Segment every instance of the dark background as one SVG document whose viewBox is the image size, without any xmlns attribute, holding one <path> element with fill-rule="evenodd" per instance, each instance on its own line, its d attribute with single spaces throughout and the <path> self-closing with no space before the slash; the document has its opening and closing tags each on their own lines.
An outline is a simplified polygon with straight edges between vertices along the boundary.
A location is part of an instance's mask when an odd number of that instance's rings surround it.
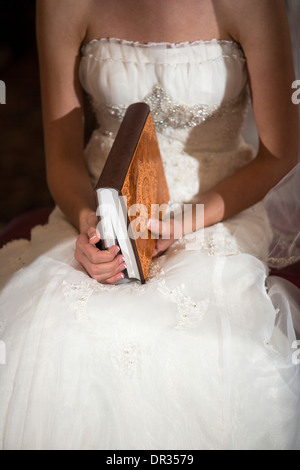
<svg viewBox="0 0 300 470">
<path fill-rule="evenodd" d="M 39 80 L 39 74 L 37 50 L 35 32 L 35 0 L 0 0 L 0 79 L 6 83 L 6 105 L 0 105 L 0 232 L 14 217 L 36 208 L 54 205 L 47 187 L 45 172 L 44 151 Z"/>
</svg>

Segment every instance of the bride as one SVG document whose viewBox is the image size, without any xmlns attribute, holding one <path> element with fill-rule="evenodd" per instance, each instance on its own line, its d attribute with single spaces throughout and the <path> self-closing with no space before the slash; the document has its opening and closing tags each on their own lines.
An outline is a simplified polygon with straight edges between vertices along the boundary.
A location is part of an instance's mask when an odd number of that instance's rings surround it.
<svg viewBox="0 0 300 470">
<path fill-rule="evenodd" d="M 34 228 L 31 242 L 16 241 L 1 249 L 1 296 L 0 337 L 6 349 L 6 364 L 0 365 L 0 447 L 4 449 L 299 449 L 300 373 L 295 356 L 297 309 L 295 298 L 276 291 L 282 302 L 280 309 L 267 287 L 268 257 L 275 232 L 264 201 L 276 199 L 276 186 L 288 173 L 293 176 L 298 154 L 297 107 L 291 101 L 294 72 L 287 17 L 283 1 L 153 0 L 37 0 L 37 35 L 39 48 L 48 185 L 57 204 L 47 226 Z M 204 204 L 204 229 L 192 222 L 192 231 L 177 239 L 174 232 L 168 240 L 163 238 L 164 226 L 151 219 L 150 230 L 160 236 L 146 284 L 115 284 L 124 277 L 126 266 L 117 246 L 99 252 L 95 245 L 99 240 L 96 224 L 93 186 L 99 177 L 126 108 L 135 101 L 146 101 L 152 110 L 172 203 Z M 86 147 L 84 143 L 84 94 L 89 95 L 98 123 Z M 257 147 L 243 139 L 243 125 L 251 96 L 258 137 Z"/>
</svg>

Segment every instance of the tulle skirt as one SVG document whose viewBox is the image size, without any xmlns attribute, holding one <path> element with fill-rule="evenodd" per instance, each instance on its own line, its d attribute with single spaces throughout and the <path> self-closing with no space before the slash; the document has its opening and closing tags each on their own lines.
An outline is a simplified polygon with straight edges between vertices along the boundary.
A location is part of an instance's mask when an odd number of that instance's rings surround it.
<svg viewBox="0 0 300 470">
<path fill-rule="evenodd" d="M 262 202 L 227 221 L 185 237 L 174 244 L 165 255 L 153 261 L 147 283 L 107 286 L 90 279 L 74 259 L 74 246 L 77 234 L 57 207 L 54 211 L 47 226 L 33 229 L 31 242 L 15 241 L 0 251 L 1 294 L 0 335 L 2 350 L 0 370 L 0 448 L 5 449 L 181 449 L 300 449 L 300 370 L 295 327 L 299 325 L 299 291 L 286 282 L 269 277 L 268 262 L 287 264 L 297 259 L 297 222 L 293 218 L 300 206 L 298 192 L 294 190 L 289 198 L 289 226 L 284 224 L 285 234 L 275 227 L 279 214 L 288 216 L 281 191 L 287 192 L 299 174 L 299 166 Z M 289 230 L 289 245 L 283 245 Z"/>
</svg>

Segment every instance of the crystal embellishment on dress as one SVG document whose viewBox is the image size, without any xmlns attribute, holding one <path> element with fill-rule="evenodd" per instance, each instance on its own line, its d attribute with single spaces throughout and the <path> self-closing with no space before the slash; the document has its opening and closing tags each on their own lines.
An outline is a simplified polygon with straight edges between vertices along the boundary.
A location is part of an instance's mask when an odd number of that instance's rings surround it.
<svg viewBox="0 0 300 470">
<path fill-rule="evenodd" d="M 249 96 L 248 89 L 244 88 L 238 96 L 231 100 L 225 102 L 220 105 L 197 104 L 192 106 L 177 102 L 167 93 L 161 85 L 157 84 L 153 86 L 152 91 L 141 100 L 150 106 L 153 120 L 156 129 L 159 133 L 170 127 L 174 129 L 183 129 L 196 127 L 213 116 L 216 113 L 221 114 L 234 111 L 245 105 Z M 101 115 L 107 115 L 120 121 L 122 120 L 128 106 L 105 103 L 107 104 L 100 104 L 93 101 L 92 105 L 96 112 L 98 111 Z M 111 131 L 107 130 L 104 132 L 111 134 Z"/>
<path fill-rule="evenodd" d="M 153 121 L 156 128 L 160 132 L 164 129 L 170 127 L 177 129 L 178 128 L 194 127 L 205 121 L 210 115 L 218 109 L 217 105 L 210 106 L 201 104 L 193 106 L 189 106 L 175 102 L 166 92 L 161 86 L 157 84 L 153 87 L 152 92 L 145 97 L 143 101 L 149 105 L 152 112 Z"/>
</svg>

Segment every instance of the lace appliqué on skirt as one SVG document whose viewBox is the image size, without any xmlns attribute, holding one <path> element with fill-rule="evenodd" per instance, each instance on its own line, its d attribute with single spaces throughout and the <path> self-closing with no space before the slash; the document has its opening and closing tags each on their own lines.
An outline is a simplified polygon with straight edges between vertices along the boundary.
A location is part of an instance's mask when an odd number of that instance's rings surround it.
<svg viewBox="0 0 300 470">
<path fill-rule="evenodd" d="M 165 272 L 163 268 L 163 264 L 166 257 L 167 256 L 163 255 L 158 258 L 152 260 L 149 270 L 147 278 L 147 282 L 150 283 L 148 282 L 158 281 L 162 279 L 165 273 Z"/>
<path fill-rule="evenodd" d="M 120 349 L 114 350 L 111 354 L 111 361 L 115 368 L 116 368 L 125 375 L 131 377 L 135 375 L 137 371 L 137 367 L 140 362 L 141 357 L 142 353 L 139 344 L 135 342 L 128 342 L 123 345 Z"/>
<path fill-rule="evenodd" d="M 95 293 L 98 293 L 118 291 L 118 289 L 126 289 L 126 291 L 136 295 L 144 292 L 146 286 L 136 281 L 121 285 L 110 285 L 102 284 L 92 279 L 91 279 L 77 283 L 69 283 L 66 281 L 63 282 L 63 294 L 69 306 L 73 311 L 78 319 L 81 320 L 87 317 L 87 305 L 91 295 Z"/>
<path fill-rule="evenodd" d="M 83 281 L 79 283 L 75 283 L 71 284 L 66 281 L 63 282 L 63 293 L 69 304 L 69 305 L 76 315 L 79 320 L 84 318 L 87 314 L 87 304 L 90 297 L 93 293 L 98 292 L 107 292 L 117 288 L 115 286 L 100 284 L 96 280 L 92 280 L 87 281 Z"/>
<path fill-rule="evenodd" d="M 173 245 L 175 251 L 179 249 L 195 250 L 204 252 L 210 256 L 231 256 L 239 254 L 242 252 L 235 238 L 227 233 L 224 224 L 220 224 L 215 226 L 215 231 L 212 235 L 208 235 L 200 231 L 190 234 L 179 240 Z"/>
<path fill-rule="evenodd" d="M 174 288 L 170 288 L 166 285 L 164 280 L 159 283 L 158 291 L 161 293 L 177 305 L 178 315 L 178 321 L 174 328 L 177 329 L 184 329 L 201 320 L 208 309 L 209 303 L 209 299 L 205 299 L 199 302 L 195 302 L 189 295 L 185 294 L 184 289 L 185 285 L 178 286 Z"/>
</svg>

